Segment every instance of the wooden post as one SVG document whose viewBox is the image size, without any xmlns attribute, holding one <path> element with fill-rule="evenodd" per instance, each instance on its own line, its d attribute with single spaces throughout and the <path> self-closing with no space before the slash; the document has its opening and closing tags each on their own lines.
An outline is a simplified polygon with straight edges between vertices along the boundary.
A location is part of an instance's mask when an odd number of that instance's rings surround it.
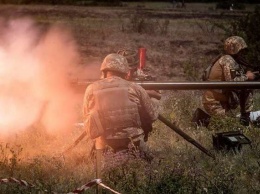
<svg viewBox="0 0 260 194">
<path fill-rule="evenodd" d="M 97 137 L 95 142 L 96 156 L 96 177 L 97 179 L 101 179 L 102 181 L 101 176 L 101 172 L 102 158 L 102 154 L 103 150 L 105 147 L 105 143 L 103 138 L 102 137 L 98 137 L 98 139 Z M 97 184 L 96 190 L 96 194 L 101 194 L 101 187 L 98 185 Z"/>
</svg>

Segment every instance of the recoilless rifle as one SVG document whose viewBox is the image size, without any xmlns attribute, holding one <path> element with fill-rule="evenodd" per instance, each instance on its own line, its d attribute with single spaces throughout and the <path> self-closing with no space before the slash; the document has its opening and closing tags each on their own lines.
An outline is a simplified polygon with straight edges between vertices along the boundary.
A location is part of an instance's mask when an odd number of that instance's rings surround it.
<svg viewBox="0 0 260 194">
<path fill-rule="evenodd" d="M 129 80 L 134 82 L 138 84 L 147 90 L 195 90 L 200 89 L 198 90 L 211 89 L 260 89 L 260 82 L 204 82 L 158 82 L 151 76 L 145 74 L 141 74 L 145 76 L 130 76 Z M 209 151 L 196 141 L 176 126 L 161 115 L 159 115 L 158 119 L 174 131 L 203 152 L 204 153 L 213 158 L 216 158 Z M 75 90 L 83 94 L 87 86 L 97 80 L 73 80 L 72 83 Z M 138 70 L 142 73 L 144 69 L 145 65 L 145 49 L 139 49 L 140 65 L 136 68 L 137 72 Z M 72 147 L 75 147 L 80 140 L 84 138 L 84 132 L 75 142 Z"/>
<path fill-rule="evenodd" d="M 168 82 L 142 81 L 134 81 L 145 89 L 152 90 L 196 90 L 217 89 L 260 89 L 260 83 L 259 81 L 247 82 Z M 203 152 L 209 156 L 213 158 L 215 157 L 206 149 L 176 126 L 161 115 L 157 118 L 181 136 L 186 140 L 191 143 L 198 148 Z M 75 81 L 75 79 L 72 83 L 73 87 L 79 92 L 84 92 L 86 88 L 89 84 L 93 83 L 94 80 L 81 80 Z M 78 142 L 80 141 L 75 141 Z"/>
</svg>

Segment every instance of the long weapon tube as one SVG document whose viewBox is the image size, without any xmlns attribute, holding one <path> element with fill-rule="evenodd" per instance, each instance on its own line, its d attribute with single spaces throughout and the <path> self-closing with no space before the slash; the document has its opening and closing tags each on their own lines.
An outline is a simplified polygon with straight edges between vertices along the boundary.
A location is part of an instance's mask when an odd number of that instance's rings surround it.
<svg viewBox="0 0 260 194">
<path fill-rule="evenodd" d="M 136 83 L 141 86 L 145 89 L 150 90 L 197 90 L 218 89 L 248 89 L 260 89 L 260 82 L 258 81 L 230 82 L 220 82 L 222 81 L 214 82 L 209 81 L 207 82 L 181 82 L 161 81 L 133 81 Z M 91 84 L 96 80 L 87 81 L 81 80 L 76 81 L 72 82 L 73 86 L 80 89 L 86 89 L 87 86 Z"/>
<path fill-rule="evenodd" d="M 167 126 L 171 128 L 174 131 L 181 136 L 186 140 L 192 144 L 204 153 L 213 158 L 214 160 L 215 158 L 216 157 L 205 148 L 195 140 L 188 135 L 179 128 L 172 123 L 161 115 L 159 113 L 158 119 L 162 122 Z"/>
<path fill-rule="evenodd" d="M 86 131 L 82 131 L 84 132 L 74 141 L 73 145 L 72 145 L 63 152 L 63 154 L 65 154 L 69 152 L 75 147 L 76 147 L 81 140 L 87 135 L 87 132 Z"/>
<path fill-rule="evenodd" d="M 260 89 L 260 82 L 212 82 L 147 82 L 141 81 L 143 82 L 135 82 L 144 88 L 146 89 L 161 90 L 198 90 L 217 89 Z"/>
</svg>

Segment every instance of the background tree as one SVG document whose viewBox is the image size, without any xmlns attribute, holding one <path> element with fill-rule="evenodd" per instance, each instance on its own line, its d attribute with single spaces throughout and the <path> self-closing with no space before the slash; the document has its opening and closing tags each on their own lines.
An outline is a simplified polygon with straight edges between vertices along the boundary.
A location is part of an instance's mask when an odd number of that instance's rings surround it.
<svg viewBox="0 0 260 194">
<path fill-rule="evenodd" d="M 248 51 L 247 56 L 246 56 L 249 63 L 260 68 L 260 27 L 259 29 L 260 23 L 260 8 L 258 5 L 253 13 L 249 13 L 247 16 L 240 19 L 232 23 L 232 27 L 231 35 L 238 35 L 244 38 L 246 41 L 248 45 Z"/>
</svg>

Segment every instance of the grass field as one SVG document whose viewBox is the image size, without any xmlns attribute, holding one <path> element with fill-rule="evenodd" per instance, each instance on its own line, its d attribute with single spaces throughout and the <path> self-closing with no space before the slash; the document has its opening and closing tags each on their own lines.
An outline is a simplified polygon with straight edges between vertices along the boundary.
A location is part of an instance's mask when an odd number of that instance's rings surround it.
<svg viewBox="0 0 260 194">
<path fill-rule="evenodd" d="M 210 62 L 215 57 L 222 52 L 222 42 L 226 37 L 226 33 L 221 27 L 229 27 L 228 21 L 244 16 L 247 12 L 253 10 L 253 6 L 248 5 L 245 11 L 232 11 L 214 10 L 215 4 L 187 4 L 185 9 L 173 8 L 171 4 L 155 3 L 151 4 L 141 3 L 126 4 L 122 7 L 86 7 L 74 6 L 0 5 L 0 26 L 16 19 L 29 18 L 36 23 L 36 30 L 39 26 L 43 31 L 50 26 L 62 26 L 65 32 L 69 31 L 76 45 L 80 61 L 75 61 L 82 71 L 70 71 L 72 78 L 87 79 L 99 79 L 99 67 L 102 60 L 107 54 L 123 48 L 137 49 L 144 46 L 147 50 L 147 66 L 149 73 L 157 77 L 157 81 L 200 81 L 201 72 Z M 216 194 L 241 193 L 260 193 L 260 176 L 259 172 L 260 158 L 260 134 L 258 128 L 248 129 L 240 126 L 236 118 L 214 119 L 208 128 L 194 126 L 191 122 L 192 114 L 197 107 L 201 107 L 201 91 L 163 91 L 163 97 L 161 101 L 161 114 L 171 121 L 176 123 L 184 131 L 216 155 L 215 161 L 197 149 L 159 121 L 154 122 L 154 129 L 148 141 L 148 146 L 155 157 L 151 164 L 144 161 L 134 160 L 123 166 L 109 171 L 104 170 L 102 177 L 103 182 L 110 187 L 121 193 L 147 193 L 151 194 L 162 193 L 212 193 Z M 44 126 L 39 122 L 24 130 L 11 135 L 7 138 L 0 137 L 0 178 L 14 177 L 19 179 L 23 179 L 37 186 L 38 190 L 33 188 L 29 188 L 12 183 L 0 185 L 0 193 L 44 193 L 43 191 L 62 193 L 69 192 L 95 178 L 95 167 L 93 157 L 89 156 L 93 143 L 87 139 L 82 140 L 75 149 L 65 155 L 60 154 L 72 144 L 81 133 L 83 129 L 75 126 L 66 133 L 60 133 L 54 136 L 47 133 Z M 240 153 L 236 154 L 232 152 L 221 153 L 214 150 L 212 144 L 212 135 L 217 132 L 236 130 L 239 128 L 244 130 L 245 135 L 252 140 L 251 146 L 245 145 Z M 82 95 L 80 95 L 76 110 L 81 123 L 80 117 L 82 102 Z M 259 109 L 259 94 L 255 93 L 255 110 Z M 54 120 L 63 120 L 57 113 Z M 94 193 L 95 189 L 90 189 L 84 193 Z M 62 37 L 63 31 L 58 31 Z M 102 193 L 109 193 L 106 189 Z"/>
</svg>

